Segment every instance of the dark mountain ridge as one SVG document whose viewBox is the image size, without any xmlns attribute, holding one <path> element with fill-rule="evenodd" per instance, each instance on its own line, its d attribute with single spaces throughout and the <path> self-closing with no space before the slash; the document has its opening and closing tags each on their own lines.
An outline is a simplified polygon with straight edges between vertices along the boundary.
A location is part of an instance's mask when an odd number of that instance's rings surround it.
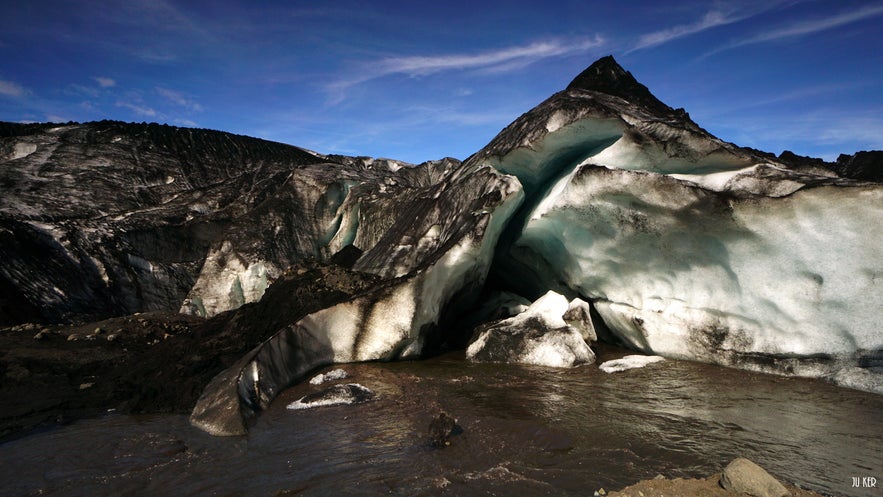
<svg viewBox="0 0 883 497">
<path fill-rule="evenodd" d="M 569 83 L 565 90 L 588 90 L 620 97 L 652 112 L 664 115 L 679 113 L 683 113 L 683 109 L 676 110 L 668 106 L 653 95 L 647 87 L 636 80 L 631 73 L 621 67 L 611 54 L 599 59 L 582 72 Z"/>
</svg>

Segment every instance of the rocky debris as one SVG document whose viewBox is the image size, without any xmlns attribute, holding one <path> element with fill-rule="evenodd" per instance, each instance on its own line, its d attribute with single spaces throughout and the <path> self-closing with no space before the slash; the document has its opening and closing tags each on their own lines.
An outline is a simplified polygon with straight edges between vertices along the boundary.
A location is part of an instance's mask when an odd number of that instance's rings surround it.
<svg viewBox="0 0 883 497">
<path fill-rule="evenodd" d="M 298 410 L 330 406 L 358 404 L 374 400 L 376 396 L 374 392 L 360 384 L 352 383 L 347 384 L 340 384 L 329 387 L 318 392 L 307 395 L 289 404 L 287 408 L 293 410 Z"/>
<path fill-rule="evenodd" d="M 724 489 L 719 485 L 720 473 L 704 478 L 668 478 L 644 480 L 617 491 L 611 491 L 607 495 L 611 497 L 743 497 L 749 494 L 739 493 Z M 822 497 L 822 494 L 799 488 L 788 484 L 787 489 L 792 497 Z"/>
<path fill-rule="evenodd" d="M 754 497 L 785 497 L 790 495 L 789 491 L 777 480 L 762 468 L 748 459 L 742 458 L 736 458 L 726 466 L 720 478 L 720 485 L 725 489 L 750 495 Z"/>
<path fill-rule="evenodd" d="M 462 428 L 457 424 L 457 420 L 445 412 L 441 412 L 435 416 L 431 422 L 428 430 L 430 445 L 436 448 L 443 448 L 450 445 L 450 437 L 462 432 Z"/>
<path fill-rule="evenodd" d="M 336 266 L 305 262 L 276 281 L 262 301 L 210 319 L 173 313 L 153 312 L 115 318 L 91 324 L 47 329 L 37 341 L 28 332 L 0 330 L 0 396 L 17 400 L 0 403 L 0 440 L 22 435 L 32 428 L 99 414 L 111 409 L 124 413 L 174 412 L 188 414 L 203 390 L 212 378 L 287 323 L 362 291 L 376 282 L 376 278 Z M 66 341 L 69 335 L 85 336 L 94 333 L 96 327 L 106 331 L 106 339 Z"/>
<path fill-rule="evenodd" d="M 527 310 L 514 317 L 482 325 L 476 329 L 466 354 L 468 359 L 477 362 L 502 362 L 528 364 L 555 367 L 571 367 L 594 362 L 595 356 L 584 339 L 584 334 L 593 338 L 594 332 L 590 319 L 587 324 L 581 318 L 585 309 L 582 304 L 576 303 L 572 305 L 561 295 L 550 291 L 532 304 Z M 565 316 L 570 316 L 579 327 L 575 327 L 565 321 Z"/>
</svg>

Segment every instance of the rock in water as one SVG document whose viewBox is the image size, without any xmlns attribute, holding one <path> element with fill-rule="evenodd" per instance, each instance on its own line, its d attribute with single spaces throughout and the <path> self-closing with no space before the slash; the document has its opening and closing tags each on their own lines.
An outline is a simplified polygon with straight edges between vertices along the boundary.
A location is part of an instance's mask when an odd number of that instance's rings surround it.
<svg viewBox="0 0 883 497">
<path fill-rule="evenodd" d="M 457 432 L 459 428 L 457 424 L 457 420 L 445 412 L 441 412 L 430 422 L 429 433 L 430 444 L 434 447 L 438 448 L 442 448 L 450 445 L 450 437 Z"/>
<path fill-rule="evenodd" d="M 736 458 L 723 471 L 720 481 L 721 486 L 725 489 L 735 492 L 748 494 L 755 497 L 784 497 L 790 495 L 789 491 L 778 481 L 758 465 L 745 458 Z"/>
<path fill-rule="evenodd" d="M 581 330 L 565 322 L 564 317 L 574 308 L 581 308 L 577 305 L 570 306 L 564 296 L 550 291 L 532 304 L 529 308 L 517 316 L 481 326 L 475 331 L 472 341 L 467 349 L 467 358 L 476 362 L 497 362 L 516 363 L 555 367 L 571 367 L 594 362 L 595 356 L 583 337 L 584 323 Z"/>
</svg>

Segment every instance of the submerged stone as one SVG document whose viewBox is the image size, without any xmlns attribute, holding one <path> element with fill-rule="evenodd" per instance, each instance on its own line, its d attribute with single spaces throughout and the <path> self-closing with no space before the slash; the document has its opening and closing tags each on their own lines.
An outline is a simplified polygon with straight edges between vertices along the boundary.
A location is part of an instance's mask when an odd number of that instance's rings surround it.
<svg viewBox="0 0 883 497">
<path fill-rule="evenodd" d="M 429 428 L 429 439 L 432 446 L 438 448 L 442 448 L 450 445 L 450 437 L 463 431 L 457 423 L 457 420 L 445 412 L 440 412 L 431 422 Z"/>
</svg>

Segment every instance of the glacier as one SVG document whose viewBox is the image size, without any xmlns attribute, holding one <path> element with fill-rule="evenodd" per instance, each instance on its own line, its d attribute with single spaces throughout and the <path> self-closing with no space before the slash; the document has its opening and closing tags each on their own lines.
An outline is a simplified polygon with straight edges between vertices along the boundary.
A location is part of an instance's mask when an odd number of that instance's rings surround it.
<svg viewBox="0 0 883 497">
<path fill-rule="evenodd" d="M 515 120 L 465 162 L 449 158 L 413 165 L 394 160 L 331 155 L 218 132 L 107 122 L 55 126 L 0 124 L 0 251 L 0 323 L 85 321 L 148 311 L 173 311 L 206 318 L 206 348 L 217 347 L 212 333 L 240 331 L 251 338 L 234 359 L 219 361 L 190 415 L 193 424 L 217 436 L 246 433 L 249 420 L 285 388 L 322 366 L 359 361 L 414 359 L 444 347 L 467 347 L 470 358 L 561 366 L 591 363 L 595 358 L 587 343 L 600 338 L 652 356 L 701 361 L 780 374 L 821 377 L 845 386 L 883 393 L 883 334 L 879 330 L 883 292 L 883 188 L 879 171 L 883 153 L 861 152 L 831 164 L 786 153 L 777 156 L 727 143 L 704 130 L 683 111 L 662 103 L 609 56 L 592 64 L 567 86 Z M 278 295 L 289 272 L 324 263 L 334 265 L 321 305 L 294 313 L 262 305 L 276 288 L 276 302 L 302 309 Z M 562 346 L 517 353 L 509 340 L 518 328 Z M 500 356 L 480 357 L 493 335 L 504 338 Z M 285 318 L 256 319 L 257 308 Z"/>
<path fill-rule="evenodd" d="M 624 97 L 596 92 L 598 74 L 623 80 L 633 79 L 610 59 L 602 59 L 563 90 L 516 120 L 466 163 L 489 164 L 516 175 L 533 189 L 499 247 L 496 274 L 523 295 L 536 296 L 550 289 L 591 301 L 608 329 L 625 345 L 643 353 L 757 369 L 763 371 L 835 378 L 844 365 L 883 350 L 883 337 L 878 327 L 883 290 L 883 265 L 877 255 L 883 243 L 883 193 L 879 184 L 847 179 L 812 165 L 794 167 L 717 139 L 693 123 L 684 111 L 668 108 L 635 81 L 622 85 L 635 93 Z"/>
</svg>

